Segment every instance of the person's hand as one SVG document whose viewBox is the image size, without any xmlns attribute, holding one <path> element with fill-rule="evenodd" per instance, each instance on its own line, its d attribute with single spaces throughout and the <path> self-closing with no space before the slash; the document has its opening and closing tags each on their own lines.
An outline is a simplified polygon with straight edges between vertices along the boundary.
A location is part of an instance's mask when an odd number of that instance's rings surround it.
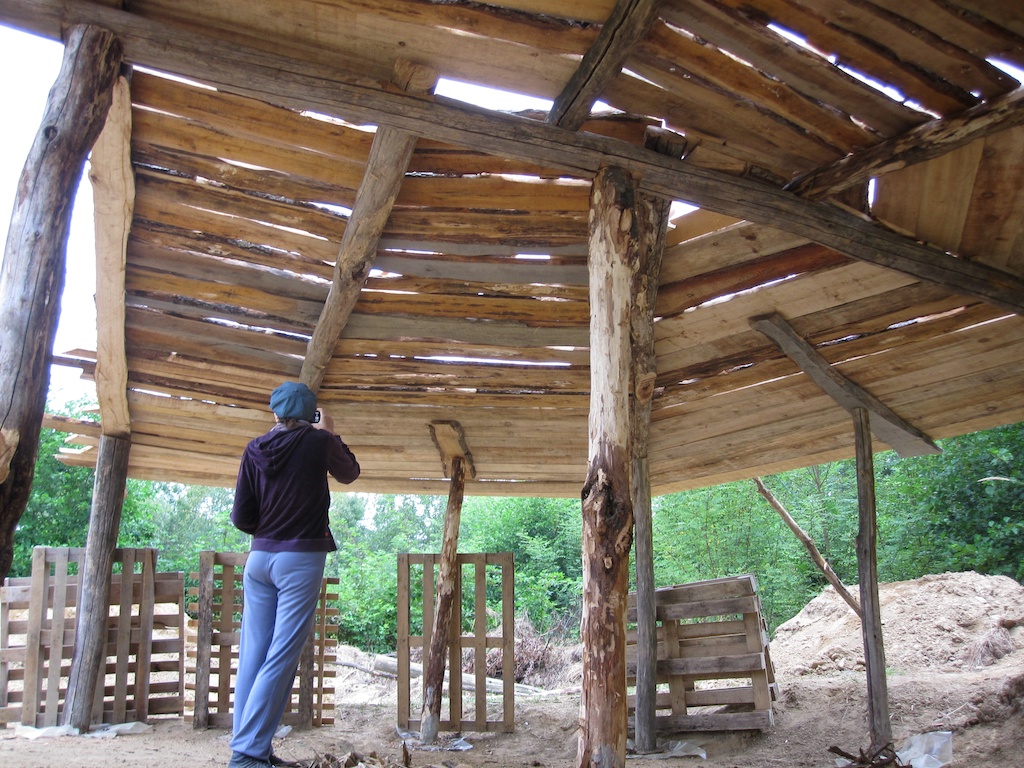
<svg viewBox="0 0 1024 768">
<path fill-rule="evenodd" d="M 330 414 L 322 409 L 317 409 L 320 414 L 320 420 L 312 424 L 313 427 L 317 429 L 322 429 L 332 433 L 334 433 L 334 421 Z"/>
</svg>

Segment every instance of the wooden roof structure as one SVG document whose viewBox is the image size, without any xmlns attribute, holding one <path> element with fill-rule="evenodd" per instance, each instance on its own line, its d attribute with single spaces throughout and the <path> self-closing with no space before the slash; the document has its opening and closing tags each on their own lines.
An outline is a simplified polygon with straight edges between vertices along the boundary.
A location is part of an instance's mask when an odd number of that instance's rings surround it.
<svg viewBox="0 0 1024 768">
<path fill-rule="evenodd" d="M 1024 115 L 1021 86 L 1001 64 L 1024 68 L 1024 13 L 1015 4 L 970 0 L 651 0 L 510 0 L 489 3 L 421 0 L 130 0 L 7 0 L 0 9 L 0 22 L 58 40 L 69 24 L 91 23 L 115 32 L 131 65 L 130 106 L 107 122 L 122 131 L 131 171 L 113 154 L 93 152 L 100 226 L 99 354 L 57 359 L 122 384 L 132 439 L 129 475 L 207 485 L 233 484 L 242 447 L 269 425 L 268 392 L 321 358 L 319 398 L 362 464 L 362 477 L 348 491 L 448 493 L 430 424 L 459 422 L 475 469 L 467 494 L 577 496 L 586 474 L 590 376 L 587 254 L 590 181 L 601 165 L 619 165 L 638 175 L 644 191 L 700 208 L 673 221 L 664 252 L 654 325 L 657 365 L 649 444 L 652 493 L 663 494 L 846 457 L 854 453 L 848 414 L 750 321 L 777 313 L 828 362 L 922 432 L 935 439 L 1024 419 Z M 434 76 L 553 100 L 549 113 L 504 114 L 431 94 Z M 77 433 L 69 463 L 94 464 L 100 429 L 47 421 Z M 648 128 L 671 130 L 686 141 L 681 160 L 644 148 Z M 357 287 L 349 315 L 330 294 L 333 285 Z M 118 418 L 117 404 L 100 384 L 104 418 Z M 610 112 L 590 114 L 598 99 Z"/>
</svg>

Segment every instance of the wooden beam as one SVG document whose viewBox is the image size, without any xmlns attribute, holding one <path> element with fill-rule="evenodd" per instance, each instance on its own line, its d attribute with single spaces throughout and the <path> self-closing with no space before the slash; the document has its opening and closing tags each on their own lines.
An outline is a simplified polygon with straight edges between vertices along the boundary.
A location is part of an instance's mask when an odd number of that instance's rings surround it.
<svg viewBox="0 0 1024 768">
<path fill-rule="evenodd" d="M 102 128 L 122 59 L 118 41 L 110 32 L 92 27 L 76 26 L 69 30 L 61 70 L 47 100 L 46 110 L 22 172 L 6 244 L 0 290 L 0 431 L 8 448 L 7 476 L 0 486 L 0 580 L 8 575 L 13 556 L 13 534 L 29 500 L 49 379 L 49 367 L 65 278 L 66 251 L 73 201 L 88 153 Z"/>
<path fill-rule="evenodd" d="M 787 185 L 786 189 L 804 197 L 815 200 L 825 198 L 877 176 L 938 157 L 981 138 L 1024 124 L 1024 88 L 1018 88 L 1013 91 L 965 110 L 955 116 L 936 119 L 916 127 L 903 134 L 849 155 L 833 163 L 798 177 Z"/>
<path fill-rule="evenodd" d="M 619 167 L 602 168 L 595 178 L 592 191 L 590 272 L 591 312 L 591 403 L 589 423 L 589 466 L 582 492 L 583 599 L 581 629 L 583 664 L 577 768 L 622 768 L 625 763 L 627 711 L 626 696 L 625 627 L 630 548 L 632 541 L 633 513 L 629 481 L 630 459 L 629 450 L 630 296 L 640 214 L 637 208 L 637 179 Z"/>
<path fill-rule="evenodd" d="M 376 255 L 380 239 L 389 219 L 409 166 L 418 136 L 403 130 L 382 126 L 375 133 L 368 160 L 344 234 L 333 273 L 332 284 L 319 319 L 307 347 L 300 378 L 314 392 L 318 392 L 338 339 L 357 302 Z M 407 88 L 421 94 L 432 92 L 437 80 L 437 73 L 401 60 L 396 68 L 396 77 Z"/>
<path fill-rule="evenodd" d="M 859 527 L 856 542 L 863 639 L 867 679 L 869 723 L 873 753 L 893 742 L 889 713 L 881 612 L 878 591 L 876 506 L 870 416 L 867 409 L 857 407 L 852 414 L 855 436 L 859 521 Z"/>
<path fill-rule="evenodd" d="M 876 416 L 874 430 L 880 440 L 886 443 L 904 457 L 938 453 L 939 449 L 928 436 L 900 417 L 887 406 L 864 389 L 841 374 L 822 357 L 811 344 L 801 337 L 781 315 L 776 313 L 767 317 L 751 318 L 751 327 L 768 337 L 816 383 L 840 405 L 851 414 L 858 408 L 868 409 Z"/>
<path fill-rule="evenodd" d="M 133 216 L 135 191 L 134 174 L 131 159 L 131 99 L 128 80 L 122 76 L 114 86 L 112 103 L 105 125 L 92 151 L 89 176 L 93 189 L 97 269 L 96 294 L 97 320 L 97 356 L 95 376 L 103 434 L 126 437 L 132 431 L 127 398 L 128 371 L 125 341 L 125 286 L 127 245 Z"/>
<path fill-rule="evenodd" d="M 86 556 L 82 574 L 74 649 L 62 722 L 86 734 L 92 722 L 94 695 L 101 668 L 105 661 L 111 568 L 118 535 L 126 484 L 131 438 L 103 434 L 100 443 L 86 546 Z"/>
<path fill-rule="evenodd" d="M 638 223 L 636 267 L 632 275 L 630 318 L 630 332 L 632 395 L 630 399 L 630 478 L 635 527 L 634 539 L 637 604 L 637 657 L 634 741 L 638 752 L 654 752 L 657 747 L 656 714 L 657 680 L 657 638 L 652 505 L 648 454 L 651 412 L 657 368 L 654 338 L 654 319 L 669 217 L 670 202 L 641 193 L 637 199 Z M 685 139 L 674 134 L 651 130 L 647 137 L 647 147 L 677 158 L 685 151 Z"/>
<path fill-rule="evenodd" d="M 122 38 L 128 60 L 212 84 L 226 91 L 296 109 L 307 109 L 358 122 L 372 122 L 489 154 L 524 160 L 589 178 L 604 164 L 618 166 L 640 175 L 642 191 L 692 203 L 712 211 L 783 229 L 832 248 L 851 257 L 896 270 L 942 286 L 955 293 L 973 296 L 1016 313 L 1024 313 L 1024 279 L 979 263 L 969 262 L 881 227 L 857 215 L 826 203 L 808 200 L 765 182 L 701 168 L 613 139 L 586 133 L 574 133 L 545 123 L 464 106 L 442 99 L 431 101 L 381 90 L 377 84 L 355 78 L 341 79 L 336 70 L 232 44 L 83 0 L 8 0 L 0 9 L 0 22 L 53 38 L 65 24 L 87 21 L 109 28 Z"/>
<path fill-rule="evenodd" d="M 600 97 L 610 82 L 620 74 L 623 65 L 639 42 L 643 39 L 656 19 L 661 0 L 618 0 L 608 19 L 603 25 L 596 39 L 553 104 L 547 116 L 547 122 L 572 131 L 578 130 L 589 116 L 593 105 Z"/>
</svg>

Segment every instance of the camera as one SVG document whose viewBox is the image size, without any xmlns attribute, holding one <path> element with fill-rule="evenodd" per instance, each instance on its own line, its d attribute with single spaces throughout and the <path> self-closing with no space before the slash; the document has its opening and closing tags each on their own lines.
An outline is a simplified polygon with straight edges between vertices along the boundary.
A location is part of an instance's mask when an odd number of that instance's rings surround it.
<svg viewBox="0 0 1024 768">
<path fill-rule="evenodd" d="M 316 409 L 311 419 L 311 423 L 319 423 L 321 419 L 321 413 L 320 409 Z"/>
</svg>

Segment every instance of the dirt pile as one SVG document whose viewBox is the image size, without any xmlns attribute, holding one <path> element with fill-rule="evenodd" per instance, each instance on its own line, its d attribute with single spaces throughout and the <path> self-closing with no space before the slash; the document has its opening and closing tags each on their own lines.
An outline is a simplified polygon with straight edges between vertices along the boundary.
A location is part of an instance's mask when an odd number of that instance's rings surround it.
<svg viewBox="0 0 1024 768">
<path fill-rule="evenodd" d="M 1011 652 L 1024 650 L 1024 632 L 1015 626 L 1024 620 L 1024 586 L 1009 578 L 966 572 L 927 576 L 910 581 L 881 584 L 879 591 L 886 659 L 891 675 L 919 671 L 956 672 L 986 667 Z M 864 669 L 863 648 L 858 617 L 830 586 L 795 616 L 777 629 L 771 645 L 774 664 L 780 677 Z"/>
</svg>

